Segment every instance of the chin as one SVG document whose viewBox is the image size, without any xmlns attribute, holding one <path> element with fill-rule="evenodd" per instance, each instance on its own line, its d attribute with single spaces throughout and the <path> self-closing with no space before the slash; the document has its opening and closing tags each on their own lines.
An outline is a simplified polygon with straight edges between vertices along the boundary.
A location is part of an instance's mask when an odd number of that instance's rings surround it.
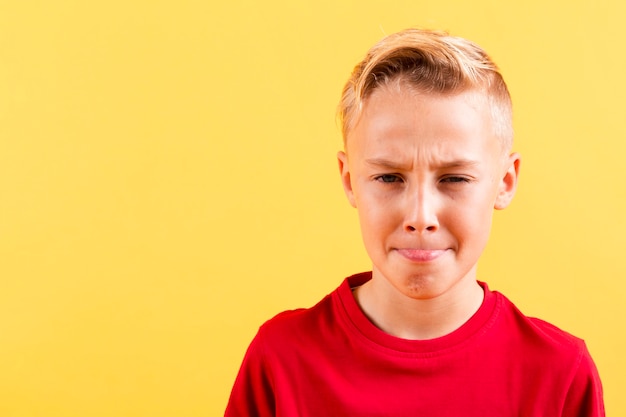
<svg viewBox="0 0 626 417">
<path fill-rule="evenodd" d="M 440 296 L 447 291 L 445 289 L 436 284 L 423 281 L 425 280 L 416 279 L 411 281 L 405 288 L 404 293 L 408 298 L 423 300 L 436 298 Z"/>
</svg>

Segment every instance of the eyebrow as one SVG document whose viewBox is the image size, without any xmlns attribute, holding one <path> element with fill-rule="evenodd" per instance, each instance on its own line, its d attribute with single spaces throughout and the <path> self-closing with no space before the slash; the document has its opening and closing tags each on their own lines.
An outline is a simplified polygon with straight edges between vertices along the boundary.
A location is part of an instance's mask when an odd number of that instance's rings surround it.
<svg viewBox="0 0 626 417">
<path fill-rule="evenodd" d="M 456 160 L 446 161 L 437 164 L 437 168 L 441 169 L 460 168 L 466 168 L 475 166 L 480 165 L 478 161 L 466 159 L 454 159 Z M 366 164 L 393 169 L 402 169 L 406 168 L 406 165 L 388 159 L 382 158 L 370 158 L 365 160 Z"/>
</svg>

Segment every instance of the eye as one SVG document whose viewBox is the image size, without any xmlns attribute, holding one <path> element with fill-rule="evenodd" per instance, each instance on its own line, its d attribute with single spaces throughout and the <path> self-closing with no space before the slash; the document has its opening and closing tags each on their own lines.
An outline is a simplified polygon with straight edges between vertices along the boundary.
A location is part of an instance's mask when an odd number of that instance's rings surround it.
<svg viewBox="0 0 626 417">
<path fill-rule="evenodd" d="M 376 181 L 386 183 L 390 183 L 401 182 L 402 178 L 397 175 L 391 174 L 384 174 L 376 177 L 375 178 Z"/>
<path fill-rule="evenodd" d="M 450 176 L 442 179 L 441 182 L 448 183 L 466 183 L 471 181 L 469 179 L 465 177 L 455 176 Z"/>
</svg>

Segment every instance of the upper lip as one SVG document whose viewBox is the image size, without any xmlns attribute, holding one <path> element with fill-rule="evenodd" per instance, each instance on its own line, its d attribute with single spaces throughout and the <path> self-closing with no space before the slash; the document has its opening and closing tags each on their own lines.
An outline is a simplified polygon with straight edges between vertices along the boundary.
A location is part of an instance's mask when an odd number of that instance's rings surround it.
<svg viewBox="0 0 626 417">
<path fill-rule="evenodd" d="M 419 253 L 427 253 L 444 251 L 444 249 L 436 248 L 438 249 L 432 248 L 427 248 L 429 249 L 421 248 L 397 248 L 397 250 L 401 251 Z"/>
<path fill-rule="evenodd" d="M 442 247 L 426 247 L 416 246 L 418 247 L 408 246 L 404 247 L 398 246 L 398 247 L 393 248 L 397 250 L 414 251 L 441 251 L 446 249 Z"/>
<path fill-rule="evenodd" d="M 443 249 L 433 249 L 411 248 L 398 248 L 397 251 L 403 256 L 414 261 L 421 261 L 425 262 L 433 260 L 439 257 L 445 250 Z"/>
</svg>

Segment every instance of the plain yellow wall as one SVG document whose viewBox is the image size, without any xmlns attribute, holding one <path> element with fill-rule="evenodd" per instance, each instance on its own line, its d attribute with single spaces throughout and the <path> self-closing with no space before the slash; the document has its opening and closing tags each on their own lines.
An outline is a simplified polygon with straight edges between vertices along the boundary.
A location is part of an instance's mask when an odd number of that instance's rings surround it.
<svg viewBox="0 0 626 417">
<path fill-rule="evenodd" d="M 0 416 L 221 416 L 244 351 L 260 323 L 281 310 L 310 305 L 335 288 L 346 275 L 370 268 L 360 242 L 356 214 L 343 199 L 334 157 L 342 142 L 333 116 L 343 82 L 369 46 L 384 34 L 411 26 L 445 29 L 483 45 L 501 66 L 515 102 L 516 149 L 524 155 L 520 188 L 512 207 L 496 215 L 492 239 L 480 268 L 480 278 L 512 298 L 525 313 L 546 319 L 586 340 L 603 377 L 608 414 L 626 416 L 626 333 L 626 270 L 624 259 L 626 228 L 626 183 L 622 182 L 626 147 L 624 55 L 626 6 L 620 0 L 500 1 L 485 0 L 337 1 L 119 1 L 0 1 Z"/>
</svg>

